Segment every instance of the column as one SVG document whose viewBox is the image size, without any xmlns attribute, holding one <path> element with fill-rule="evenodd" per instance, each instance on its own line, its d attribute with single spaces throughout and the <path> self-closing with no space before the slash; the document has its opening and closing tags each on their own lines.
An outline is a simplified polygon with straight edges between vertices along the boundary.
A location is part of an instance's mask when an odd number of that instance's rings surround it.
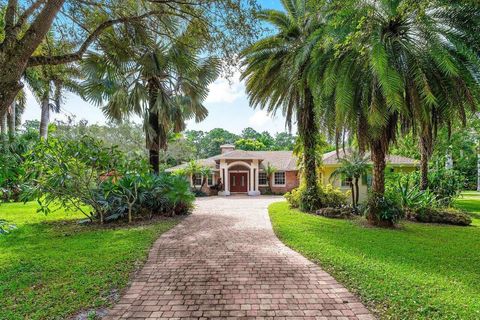
<svg viewBox="0 0 480 320">
<path fill-rule="evenodd" d="M 258 190 L 258 160 L 254 160 L 251 165 L 250 172 L 252 179 L 251 189 L 248 194 L 252 196 L 256 196 L 260 195 L 260 192 Z"/>
<path fill-rule="evenodd" d="M 224 159 L 220 160 L 220 164 L 219 169 L 220 167 L 220 172 L 223 184 L 224 184 L 224 191 L 219 192 L 218 195 L 221 196 L 226 196 L 230 195 L 229 186 L 229 181 L 228 166 Z M 223 177 L 223 173 L 225 173 L 224 175 Z"/>
</svg>

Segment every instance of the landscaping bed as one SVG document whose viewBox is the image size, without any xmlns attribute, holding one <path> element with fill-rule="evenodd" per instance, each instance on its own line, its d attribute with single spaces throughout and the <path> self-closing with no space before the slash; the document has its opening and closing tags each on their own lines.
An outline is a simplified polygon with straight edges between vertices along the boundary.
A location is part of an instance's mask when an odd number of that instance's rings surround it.
<svg viewBox="0 0 480 320">
<path fill-rule="evenodd" d="M 16 228 L 7 235 L 0 236 L 0 300 L 2 304 L 0 311 L 0 319 L 65 319 L 82 310 L 93 309 L 108 306 L 128 283 L 130 274 L 143 265 L 151 245 L 161 234 L 176 225 L 180 219 L 174 218 L 158 218 L 151 222 L 103 226 L 80 225 L 76 222 L 84 216 L 78 213 L 68 214 L 62 211 L 52 212 L 47 216 L 36 212 L 38 205 L 32 202 L 25 204 L 13 203 L 0 205 L 0 218 L 15 224 Z"/>
<path fill-rule="evenodd" d="M 362 219 L 346 220 L 331 219 L 319 216 L 302 213 L 295 209 L 291 209 L 286 202 L 272 204 L 269 209 L 270 215 L 275 232 L 284 243 L 319 264 L 352 291 L 358 294 L 366 305 L 381 318 L 388 319 L 480 319 L 480 279 L 478 273 L 480 262 L 480 197 L 480 193 L 470 193 L 456 201 L 455 206 L 469 212 L 473 217 L 472 226 L 466 227 L 406 222 L 401 222 L 398 229 L 386 229 L 366 227 Z"/>
</svg>

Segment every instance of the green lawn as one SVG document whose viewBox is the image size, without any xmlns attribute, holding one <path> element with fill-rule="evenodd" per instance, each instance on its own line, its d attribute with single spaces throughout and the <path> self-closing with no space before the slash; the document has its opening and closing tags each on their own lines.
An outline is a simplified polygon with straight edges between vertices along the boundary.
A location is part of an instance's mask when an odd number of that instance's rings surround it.
<svg viewBox="0 0 480 320">
<path fill-rule="evenodd" d="M 371 310 L 384 319 L 480 319 L 480 218 L 480 193 L 469 192 L 456 202 L 457 206 L 470 211 L 475 217 L 473 226 L 467 227 L 446 226 L 411 223 L 403 223 L 398 230 L 390 230 L 366 227 L 361 220 L 350 221 L 330 219 L 302 213 L 297 210 L 291 210 L 286 202 L 272 204 L 269 210 L 274 229 L 280 239 L 292 248 L 319 264 L 347 287 L 358 294 Z"/>
<path fill-rule="evenodd" d="M 5 219 L 16 224 L 18 228 L 6 236 L 0 236 L 0 319 L 63 319 L 81 310 L 106 306 L 111 302 L 111 297 L 126 286 L 130 274 L 145 260 L 150 246 L 159 235 L 175 225 L 179 219 L 162 220 L 148 225 L 127 227 L 106 228 L 79 225 L 76 221 L 83 216 L 76 214 L 67 214 L 63 212 L 55 212 L 46 217 L 36 212 L 37 204 L 32 202 L 27 204 L 1 204 L 0 209 L 0 219 Z"/>
</svg>

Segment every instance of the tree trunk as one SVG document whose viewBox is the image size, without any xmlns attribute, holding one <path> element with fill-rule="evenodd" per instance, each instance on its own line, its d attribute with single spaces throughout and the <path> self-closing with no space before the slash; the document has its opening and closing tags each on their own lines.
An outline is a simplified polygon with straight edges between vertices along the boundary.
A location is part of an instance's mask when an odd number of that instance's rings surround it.
<svg viewBox="0 0 480 320">
<path fill-rule="evenodd" d="M 0 131 L 1 139 L 5 144 L 7 140 L 8 131 L 7 126 L 7 114 L 5 113 L 2 115 L 0 115 Z"/>
<path fill-rule="evenodd" d="M 355 191 L 356 195 L 355 204 L 354 208 L 356 208 L 358 204 L 359 200 L 359 178 L 355 178 Z"/>
<path fill-rule="evenodd" d="M 386 153 L 380 142 L 376 141 L 372 143 L 371 158 L 373 165 L 372 190 L 373 193 L 383 196 L 385 191 L 385 179 L 386 157 Z"/>
<path fill-rule="evenodd" d="M 132 208 L 133 204 L 129 203 L 128 206 L 128 222 L 131 223 L 132 221 Z"/>
<path fill-rule="evenodd" d="M 307 193 L 312 196 L 317 194 L 317 188 L 318 182 L 317 180 L 316 149 L 318 134 L 317 125 L 315 119 L 315 115 L 313 99 L 311 92 L 307 89 L 304 94 L 305 94 L 304 107 L 299 109 L 298 122 L 299 134 L 303 142 L 304 154 L 303 153 L 304 171 L 303 177 L 306 181 Z"/>
<path fill-rule="evenodd" d="M 420 160 L 421 168 L 421 174 L 420 189 L 425 191 L 428 187 L 428 172 L 429 152 L 429 148 L 428 143 L 424 137 L 420 137 L 420 142 L 421 162 Z"/>
<path fill-rule="evenodd" d="M 8 29 L 4 37 L 4 40 L 0 49 L 0 116 L 6 114 L 8 108 L 14 101 L 17 94 L 22 87 L 20 80 L 25 71 L 28 61 L 34 52 L 41 43 L 50 29 L 54 19 L 62 7 L 65 0 L 48 0 L 30 23 L 20 38 L 17 32 L 11 28 L 4 28 Z"/>
<path fill-rule="evenodd" d="M 149 160 L 153 173 L 159 174 L 159 139 L 160 135 L 159 120 L 158 110 L 156 110 L 157 89 L 157 85 L 158 85 L 154 79 L 150 79 L 148 82 L 149 92 L 149 102 L 148 123 L 149 127 L 146 134 L 147 143 L 147 147 L 149 150 Z"/>
<path fill-rule="evenodd" d="M 480 138 L 479 140 L 477 150 L 477 191 L 480 192 Z"/>
<path fill-rule="evenodd" d="M 380 218 L 381 211 L 380 213 L 381 208 L 375 207 L 376 199 L 384 197 L 385 189 L 385 179 L 386 157 L 386 149 L 382 141 L 378 140 L 371 141 L 371 159 L 373 163 L 372 191 L 372 199 L 368 199 L 371 201 L 367 215 L 367 219 L 371 224 L 379 226 L 387 226 L 385 227 L 393 226 L 393 221 L 385 221 Z"/>
<path fill-rule="evenodd" d="M 352 196 L 352 207 L 355 208 L 356 206 L 355 204 L 356 200 L 355 191 L 353 179 L 350 184 Z"/>
<path fill-rule="evenodd" d="M 8 127 L 8 131 L 10 140 L 13 140 L 15 136 L 16 132 L 16 122 L 15 124 L 16 118 L 16 102 L 12 103 L 8 111 L 7 117 Z"/>
<path fill-rule="evenodd" d="M 41 110 L 40 129 L 39 127 L 40 134 L 40 138 L 46 140 L 47 140 L 48 136 L 48 128 L 50 119 L 50 115 L 49 96 L 47 92 L 43 97 L 41 103 Z"/>
</svg>

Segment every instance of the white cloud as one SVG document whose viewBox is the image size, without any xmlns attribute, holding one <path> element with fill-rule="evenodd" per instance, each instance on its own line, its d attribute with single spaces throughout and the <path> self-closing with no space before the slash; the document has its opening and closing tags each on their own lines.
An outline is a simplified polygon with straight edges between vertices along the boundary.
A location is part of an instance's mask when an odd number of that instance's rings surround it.
<svg viewBox="0 0 480 320">
<path fill-rule="evenodd" d="M 236 75 L 230 82 L 226 79 L 222 78 L 218 79 L 213 83 L 209 87 L 209 94 L 206 100 L 207 103 L 232 103 L 236 100 L 244 95 L 244 88 L 243 84 L 239 81 L 239 77 L 240 76 Z"/>
<path fill-rule="evenodd" d="M 251 116 L 250 117 L 248 122 L 249 126 L 250 126 L 257 130 L 260 130 L 264 128 L 268 123 L 272 121 L 272 116 L 268 115 L 267 111 L 262 110 L 258 110 Z"/>
</svg>

